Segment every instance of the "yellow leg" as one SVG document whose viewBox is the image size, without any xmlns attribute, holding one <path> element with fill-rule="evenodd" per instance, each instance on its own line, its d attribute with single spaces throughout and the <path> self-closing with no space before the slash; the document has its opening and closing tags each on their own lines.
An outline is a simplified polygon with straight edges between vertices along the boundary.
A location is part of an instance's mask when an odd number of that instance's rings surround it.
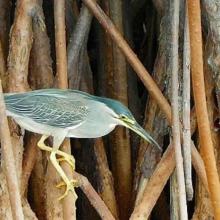
<svg viewBox="0 0 220 220">
<path fill-rule="evenodd" d="M 75 170 L 75 160 L 73 156 L 66 153 L 62 151 L 58 150 L 56 152 L 57 156 L 58 155 L 62 157 L 63 158 L 58 159 L 58 161 L 64 161 L 68 162 L 68 164 L 73 168 L 71 169 Z M 51 152 L 54 150 L 50 147 L 45 145 L 44 141 L 50 136 L 44 135 L 43 135 L 37 145 L 38 145 L 38 147 L 42 150 L 49 151 L 47 152 Z"/>
<path fill-rule="evenodd" d="M 61 177 L 63 181 L 63 182 L 62 186 L 66 185 L 66 189 L 64 193 L 61 197 L 57 198 L 60 200 L 67 196 L 68 192 L 71 191 L 74 195 L 76 199 L 77 197 L 74 187 L 77 187 L 78 185 L 76 180 L 69 180 L 65 173 L 59 164 L 58 159 L 56 158 L 56 154 L 57 155 L 64 157 L 60 159 L 63 161 L 63 160 L 67 161 L 72 167 L 74 171 L 75 169 L 75 160 L 73 156 L 68 154 L 64 152 L 59 150 L 59 147 L 63 141 L 65 137 L 65 135 L 59 136 L 55 136 L 54 139 L 53 144 L 53 148 L 49 147 L 44 144 L 44 141 L 50 136 L 44 135 L 43 135 L 38 143 L 39 148 L 43 150 L 45 150 L 51 152 L 50 157 L 51 162 Z M 61 187 L 61 185 L 59 186 L 58 184 L 58 187 Z"/>
<path fill-rule="evenodd" d="M 57 151 L 52 150 L 50 157 L 50 159 L 53 165 L 56 169 L 59 174 L 63 180 L 64 184 L 66 185 L 66 189 L 63 195 L 57 199 L 59 200 L 63 199 L 67 195 L 69 191 L 73 191 L 71 192 L 73 193 L 75 198 L 77 198 L 77 195 L 76 195 L 74 187 L 77 187 L 78 185 L 76 181 L 74 180 L 69 180 L 65 173 L 64 173 L 63 169 L 62 169 L 57 161 L 56 157 Z"/>
</svg>

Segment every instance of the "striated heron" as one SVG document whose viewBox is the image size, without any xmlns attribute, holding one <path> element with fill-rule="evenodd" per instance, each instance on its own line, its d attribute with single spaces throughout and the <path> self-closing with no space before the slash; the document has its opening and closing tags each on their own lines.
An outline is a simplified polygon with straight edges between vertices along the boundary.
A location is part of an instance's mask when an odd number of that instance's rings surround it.
<svg viewBox="0 0 220 220">
<path fill-rule="evenodd" d="M 94 96 L 80 91 L 72 90 L 50 89 L 44 89 L 21 93 L 12 93 L 4 94 L 5 103 L 6 105 L 7 115 L 12 117 L 20 126 L 29 131 L 43 135 L 38 144 L 39 148 L 50 152 L 50 159 L 66 186 L 66 191 L 60 199 L 65 197 L 69 190 L 74 191 L 74 187 L 76 184 L 73 180 L 69 180 L 68 178 L 59 164 L 59 159 L 56 158 L 56 155 L 62 156 L 60 160 L 67 161 L 75 170 L 75 162 L 73 156 L 59 150 L 60 146 L 66 137 L 85 138 L 95 138 L 103 136 L 110 132 L 118 125 L 124 126 L 132 130 L 146 140 L 156 146 L 160 149 L 160 147 L 154 139 L 137 123 L 129 109 L 119 102 L 112 99 Z M 46 146 L 44 142 L 49 136 L 53 136 L 53 147 Z"/>
</svg>

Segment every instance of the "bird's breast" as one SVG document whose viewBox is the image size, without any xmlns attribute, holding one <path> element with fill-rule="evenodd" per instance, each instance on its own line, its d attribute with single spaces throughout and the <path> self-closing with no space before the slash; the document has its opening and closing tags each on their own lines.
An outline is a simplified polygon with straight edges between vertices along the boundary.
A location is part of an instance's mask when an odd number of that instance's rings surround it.
<svg viewBox="0 0 220 220">
<path fill-rule="evenodd" d="M 70 129 L 68 133 L 68 137 L 83 138 L 96 138 L 104 136 L 111 132 L 115 127 L 117 125 L 113 124 L 110 124 L 106 125 L 106 124 L 103 126 L 99 126 L 95 124 L 86 124 L 86 123 L 81 125 L 76 128 L 72 129 Z"/>
</svg>

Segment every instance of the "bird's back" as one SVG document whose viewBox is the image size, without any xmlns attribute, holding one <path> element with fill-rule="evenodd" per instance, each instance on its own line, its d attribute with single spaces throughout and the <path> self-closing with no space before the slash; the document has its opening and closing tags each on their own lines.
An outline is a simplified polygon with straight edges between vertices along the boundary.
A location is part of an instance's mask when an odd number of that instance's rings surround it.
<svg viewBox="0 0 220 220">
<path fill-rule="evenodd" d="M 56 127 L 64 128 L 69 127 L 73 127 L 77 125 L 83 121 L 87 114 L 88 110 L 85 104 L 84 100 L 85 94 L 77 91 L 71 90 L 43 89 L 45 90 L 36 90 L 31 92 L 11 94 L 6 94 L 4 95 L 6 107 L 8 115 L 9 115 L 15 118 L 23 118 L 23 120 L 28 119 L 32 120 L 38 123 Z"/>
</svg>

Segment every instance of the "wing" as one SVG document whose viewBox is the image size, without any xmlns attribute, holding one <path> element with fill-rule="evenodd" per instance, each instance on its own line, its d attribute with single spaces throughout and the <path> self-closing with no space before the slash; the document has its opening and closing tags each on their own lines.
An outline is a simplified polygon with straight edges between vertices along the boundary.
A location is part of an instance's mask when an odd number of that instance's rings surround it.
<svg viewBox="0 0 220 220">
<path fill-rule="evenodd" d="M 38 123 L 45 124 L 52 126 L 63 128 L 72 127 L 76 126 L 82 123 L 85 119 L 88 113 L 88 109 L 83 102 L 75 99 L 72 99 L 68 96 L 61 96 L 48 94 L 38 94 L 33 92 L 31 93 L 27 93 L 7 95 L 5 97 L 5 101 L 7 110 L 17 116 L 21 116 L 29 118 Z"/>
</svg>

